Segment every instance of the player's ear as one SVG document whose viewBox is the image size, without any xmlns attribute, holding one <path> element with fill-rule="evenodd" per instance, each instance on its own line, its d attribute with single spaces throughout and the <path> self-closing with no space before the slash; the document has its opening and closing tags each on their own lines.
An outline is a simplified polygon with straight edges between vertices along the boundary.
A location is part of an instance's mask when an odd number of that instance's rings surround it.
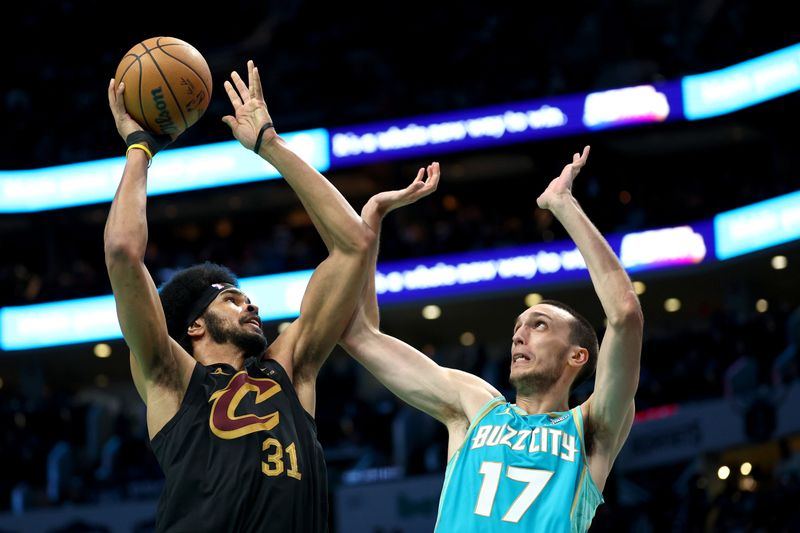
<svg viewBox="0 0 800 533">
<path fill-rule="evenodd" d="M 205 332 L 205 322 L 203 318 L 199 317 L 192 322 L 189 326 L 187 330 L 187 335 L 191 338 L 198 338 L 202 336 Z"/>
<path fill-rule="evenodd" d="M 579 347 L 575 347 L 571 352 L 568 359 L 568 363 L 572 366 L 578 367 L 582 366 L 588 362 L 589 358 L 589 351 L 585 348 Z"/>
</svg>

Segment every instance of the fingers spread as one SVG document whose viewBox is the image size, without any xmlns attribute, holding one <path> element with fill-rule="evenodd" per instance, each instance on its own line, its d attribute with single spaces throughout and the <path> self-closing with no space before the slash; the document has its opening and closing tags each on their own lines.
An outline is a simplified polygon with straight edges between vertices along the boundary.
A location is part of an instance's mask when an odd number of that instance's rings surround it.
<svg viewBox="0 0 800 533">
<path fill-rule="evenodd" d="M 242 79 L 236 71 L 232 71 L 231 77 L 239 94 L 241 98 L 242 102 L 247 103 L 250 98 L 250 94 L 248 88 Z"/>
<path fill-rule="evenodd" d="M 253 79 L 250 86 L 254 89 L 254 97 L 260 100 L 264 100 L 264 95 L 259 72 L 257 67 L 253 67 Z"/>
<path fill-rule="evenodd" d="M 580 170 L 585 164 L 587 160 L 589 152 L 589 146 L 587 145 L 580 156 L 576 153 L 573 158 L 573 165 L 576 173 L 580 171 Z"/>
<path fill-rule="evenodd" d="M 428 180 L 427 185 L 435 190 L 438 185 L 438 183 L 440 176 L 440 166 L 438 162 L 433 162 L 428 168 Z"/>
<path fill-rule="evenodd" d="M 249 87 L 248 92 L 251 98 L 256 98 L 257 92 L 255 85 L 255 69 L 253 60 L 248 60 L 247 64 L 248 70 L 248 83 Z"/>
<path fill-rule="evenodd" d="M 241 98 L 234 88 L 230 82 L 226 80 L 224 83 L 224 87 L 234 108 L 234 110 L 238 109 L 242 104 Z"/>
</svg>

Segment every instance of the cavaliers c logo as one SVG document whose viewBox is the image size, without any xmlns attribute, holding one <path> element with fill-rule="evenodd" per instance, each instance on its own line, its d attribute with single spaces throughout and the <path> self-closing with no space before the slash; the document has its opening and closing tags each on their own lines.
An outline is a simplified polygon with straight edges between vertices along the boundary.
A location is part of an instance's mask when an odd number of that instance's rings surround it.
<svg viewBox="0 0 800 533">
<path fill-rule="evenodd" d="M 236 373 L 231 379 L 226 387 L 213 393 L 208 401 L 213 401 L 209 422 L 212 432 L 219 437 L 225 439 L 234 439 L 254 432 L 273 429 L 279 422 L 279 413 L 275 412 L 262 417 L 253 414 L 235 415 L 236 409 L 243 398 L 250 392 L 256 392 L 254 403 L 261 403 L 277 393 L 281 390 L 280 384 L 270 379 L 250 377 L 245 370 Z"/>
</svg>

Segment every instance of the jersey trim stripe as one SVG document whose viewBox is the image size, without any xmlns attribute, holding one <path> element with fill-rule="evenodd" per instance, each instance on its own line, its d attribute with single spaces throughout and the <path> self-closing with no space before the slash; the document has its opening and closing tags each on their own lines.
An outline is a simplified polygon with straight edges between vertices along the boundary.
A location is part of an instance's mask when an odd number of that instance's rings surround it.
<svg viewBox="0 0 800 533">
<path fill-rule="evenodd" d="M 455 460 L 469 439 L 471 433 L 484 417 L 488 415 L 496 406 L 506 402 L 506 398 L 499 396 L 491 399 L 483 406 L 473 418 L 465 434 L 464 440 L 457 450 L 449 463 Z"/>
<path fill-rule="evenodd" d="M 591 476 L 589 468 L 584 435 L 584 429 L 585 425 L 581 405 L 571 409 L 573 421 L 576 427 L 580 441 L 582 452 L 583 465 L 578 485 L 574 496 L 570 514 L 571 520 L 573 520 L 577 504 L 584 489 L 590 490 L 598 495 L 602 504 L 602 493 L 599 489 Z"/>
<path fill-rule="evenodd" d="M 583 487 L 587 471 L 587 466 L 584 464 L 583 468 L 582 466 L 579 482 L 576 489 L 571 508 L 570 513 L 571 521 L 574 517 L 575 510 L 580 494 L 583 489 Z"/>
<path fill-rule="evenodd" d="M 581 455 L 583 459 L 583 465 L 579 482 L 577 485 L 570 513 L 571 519 L 573 518 L 577 502 L 582 489 L 587 469 L 587 465 L 586 450 L 583 431 L 583 424 L 582 413 L 580 413 L 580 421 L 579 419 L 579 415 L 576 411 L 580 410 L 580 406 L 572 409 L 572 418 L 576 428 L 580 442 L 582 452 Z"/>
</svg>

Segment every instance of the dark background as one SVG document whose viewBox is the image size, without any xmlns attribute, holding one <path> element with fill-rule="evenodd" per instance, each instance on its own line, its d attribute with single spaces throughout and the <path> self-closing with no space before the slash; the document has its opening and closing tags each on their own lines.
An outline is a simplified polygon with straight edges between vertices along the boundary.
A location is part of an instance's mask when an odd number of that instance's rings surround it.
<svg viewBox="0 0 800 533">
<path fill-rule="evenodd" d="M 247 58 L 259 65 L 269 108 L 280 132 L 316 127 L 331 127 L 666 80 L 720 68 L 799 42 L 796 22 L 785 3 L 736 0 L 595 2 L 534 4 L 405 2 L 401 5 L 351 5 L 300 1 L 208 5 L 180 3 L 116 5 L 95 1 L 16 3 L 4 6 L 0 92 L 0 170 L 30 169 L 122 155 L 124 149 L 107 108 L 106 87 L 125 51 L 146 37 L 174 36 L 193 44 L 208 59 L 214 83 L 211 105 L 202 119 L 173 144 L 182 147 L 232 139 L 221 119 L 230 109 L 222 84 L 233 68 L 244 74 Z M 656 125 L 442 156 L 443 181 L 435 196 L 391 215 L 383 228 L 382 260 L 564 239 L 564 230 L 534 204 L 536 196 L 584 144 L 592 144 L 592 155 L 574 190 L 576 195 L 603 234 L 681 224 L 797 189 L 798 95 L 790 95 L 733 114 L 699 122 Z M 28 508 L 102 501 L 110 492 L 124 499 L 157 494 L 160 472 L 147 446 L 140 403 L 131 385 L 124 343 L 115 341 L 110 359 L 94 358 L 92 344 L 0 355 L 0 452 L 7 460 L 0 483 L 0 509 L 11 509 L 11 493 L 22 484 Z M 795 378 L 797 365 L 776 369 L 775 361 L 798 333 L 787 321 L 798 305 L 798 246 L 791 244 L 720 265 L 635 277 L 648 285 L 641 298 L 647 323 L 638 409 L 724 397 L 732 390 L 725 377 L 733 362 L 753 362 L 756 384 L 771 388 Z M 242 277 L 315 267 L 325 249 L 287 185 L 270 182 L 156 197 L 149 201 L 150 235 L 147 264 L 159 284 L 175 269 L 205 260 L 225 263 Z M 102 231 L 108 203 L 25 215 L 0 215 L 0 307 L 110 293 L 102 255 Z M 798 498 L 797 485 L 783 486 L 773 475 L 774 462 L 763 467 L 760 491 L 712 490 L 698 481 L 689 496 L 651 488 L 649 501 L 633 510 L 618 501 L 612 480 L 592 531 L 790 531 L 792 509 L 776 496 Z M 382 329 L 419 347 L 440 363 L 479 373 L 507 391 L 508 347 L 513 319 L 524 309 L 525 291 L 439 301 L 443 318 L 426 322 L 419 313 L 424 302 L 385 308 Z M 333 490 L 343 471 L 396 464 L 390 426 L 403 407 L 337 349 L 318 380 L 320 439 L 328 451 Z M 327 173 L 358 211 L 373 192 L 404 186 L 427 160 L 406 160 Z M 71 479 L 54 498 L 46 494 L 46 456 L 65 438 L 74 456 Z M 444 430 L 426 447 L 411 450 L 401 464 L 407 475 L 444 471 Z M 602 330 L 601 309 L 589 286 L 580 284 L 538 291 L 576 305 Z M 86 427 L 98 411 L 111 415 L 103 435 L 123 443 L 107 471 Z M 676 477 L 680 468 L 640 473 L 639 484 Z M 679 313 L 665 313 L 662 301 L 677 296 L 684 303 Z M 775 252 L 788 257 L 788 269 L 776 271 L 769 264 Z M 464 331 L 474 332 L 477 343 L 464 347 L 458 340 Z M 623 526 L 634 511 L 648 526 Z M 768 312 L 756 312 L 755 301 L 767 299 Z M 273 339 L 278 323 L 268 325 Z"/>
</svg>

